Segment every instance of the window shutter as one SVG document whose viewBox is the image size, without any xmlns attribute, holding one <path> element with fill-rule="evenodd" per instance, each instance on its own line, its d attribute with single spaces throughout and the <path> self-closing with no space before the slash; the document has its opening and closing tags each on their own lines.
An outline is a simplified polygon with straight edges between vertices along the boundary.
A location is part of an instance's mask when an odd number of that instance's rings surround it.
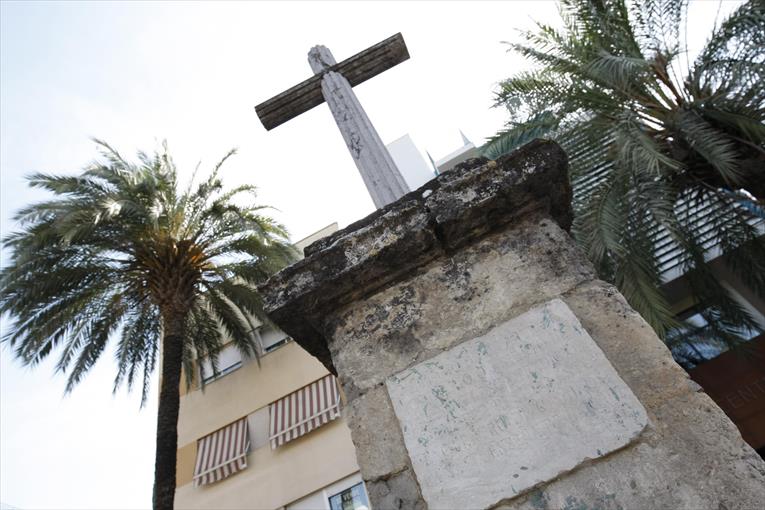
<svg viewBox="0 0 765 510">
<path fill-rule="evenodd" d="M 299 437 L 339 417 L 339 394 L 335 377 L 328 375 L 292 393 L 269 405 L 270 417 L 270 431 L 269 438 L 273 449 Z"/>
<path fill-rule="evenodd" d="M 246 468 L 247 464 L 246 456 L 250 443 L 246 417 L 239 420 L 220 429 L 198 440 L 196 463 L 194 473 L 194 485 L 198 486 L 216 482 Z"/>
</svg>

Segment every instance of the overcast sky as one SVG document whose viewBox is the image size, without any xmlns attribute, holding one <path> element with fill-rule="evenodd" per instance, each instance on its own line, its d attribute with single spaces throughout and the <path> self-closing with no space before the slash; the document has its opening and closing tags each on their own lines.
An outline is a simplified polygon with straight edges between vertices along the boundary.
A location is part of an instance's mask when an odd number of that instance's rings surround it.
<svg viewBox="0 0 765 510">
<path fill-rule="evenodd" d="M 374 208 L 326 105 L 320 106 L 267 133 L 259 122 L 253 106 L 311 76 L 305 55 L 314 44 L 328 45 L 338 62 L 400 31 L 404 35 L 411 59 L 354 88 L 385 143 L 409 133 L 420 149 L 438 159 L 461 146 L 460 129 L 477 144 L 503 126 L 504 112 L 490 108 L 496 82 L 526 67 L 521 59 L 507 53 L 500 41 L 516 39 L 515 29 L 529 27 L 532 18 L 555 24 L 557 8 L 553 2 L 243 3 L 118 3 L 0 2 L 0 228 L 5 236 L 14 226 L 10 219 L 14 211 L 43 195 L 27 189 L 22 176 L 37 171 L 73 173 L 97 156 L 91 137 L 103 138 L 127 156 L 139 149 L 151 151 L 165 138 L 185 180 L 199 161 L 204 173 L 233 146 L 240 150 L 222 172 L 227 186 L 254 182 L 261 190 L 261 202 L 278 208 L 274 215 L 287 225 L 295 241 L 337 220 L 341 227 L 370 213 Z M 139 395 L 111 394 L 114 365 L 108 354 L 72 394 L 62 399 L 65 378 L 54 374 L 51 361 L 33 369 L 21 368 L 4 347 L 0 353 L 0 501 L 19 508 L 149 508 L 153 473 L 156 391 L 145 409 L 139 411 Z M 700 47 L 718 11 L 718 1 L 692 3 L 688 42 L 692 50 Z M 738 2 L 724 2 L 722 15 L 736 6 Z"/>
</svg>

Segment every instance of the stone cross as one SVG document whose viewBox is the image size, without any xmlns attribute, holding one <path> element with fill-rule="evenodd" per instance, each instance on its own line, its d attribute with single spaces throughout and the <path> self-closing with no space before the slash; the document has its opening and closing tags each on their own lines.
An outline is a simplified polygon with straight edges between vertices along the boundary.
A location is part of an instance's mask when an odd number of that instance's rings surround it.
<svg viewBox="0 0 765 510">
<path fill-rule="evenodd" d="M 269 130 L 326 101 L 336 121 L 341 133 L 375 205 L 379 209 L 401 197 L 409 191 L 404 179 L 354 93 L 352 87 L 410 58 L 402 35 L 399 33 L 337 64 L 329 49 L 321 45 L 313 47 L 308 54 L 308 61 L 314 73 L 313 77 L 258 105 L 255 109 L 265 128 Z"/>
<path fill-rule="evenodd" d="M 594 269 L 568 233 L 573 217 L 566 153 L 554 142 L 536 140 L 498 161 L 474 159 L 437 177 L 428 187 L 389 205 L 385 214 L 374 214 L 305 248 L 305 259 L 275 275 L 259 288 L 269 318 L 338 377 L 344 393 L 344 412 L 372 508 L 423 509 L 568 509 L 761 508 L 765 497 L 765 462 L 743 440 L 737 428 L 672 359 L 665 345 L 613 286 L 598 280 Z"/>
</svg>

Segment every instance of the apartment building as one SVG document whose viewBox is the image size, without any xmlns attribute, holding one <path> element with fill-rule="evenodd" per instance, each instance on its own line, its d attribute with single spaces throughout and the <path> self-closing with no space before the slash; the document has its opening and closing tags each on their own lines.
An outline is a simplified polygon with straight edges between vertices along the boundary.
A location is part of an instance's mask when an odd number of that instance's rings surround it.
<svg viewBox="0 0 765 510">
<path fill-rule="evenodd" d="M 175 508 L 227 508 L 266 509 L 357 510 L 370 507 L 359 471 L 349 429 L 341 415 L 342 396 L 335 379 L 323 366 L 281 331 L 263 325 L 256 333 L 261 352 L 260 359 L 244 359 L 233 345 L 224 346 L 219 354 L 218 373 L 214 375 L 208 360 L 198 360 L 197 384 L 188 390 L 182 385 L 178 431 L 178 451 Z M 333 224 L 296 244 L 302 248 L 314 241 L 337 230 L 337 224 Z"/>
<path fill-rule="evenodd" d="M 739 333 L 746 343 L 738 349 L 729 350 L 725 345 L 715 342 L 715 333 L 702 314 L 705 304 L 693 300 L 687 276 L 678 269 L 673 251 L 669 250 L 662 256 L 664 284 L 662 288 L 672 304 L 677 318 L 689 326 L 682 334 L 670 336 L 668 343 L 674 358 L 717 404 L 737 426 L 744 440 L 752 446 L 761 457 L 765 458 L 765 301 L 728 267 L 722 253 L 718 252 L 706 262 L 717 279 L 743 309 L 753 317 L 757 324 L 755 329 L 742 329 Z M 691 341 L 685 341 L 684 335 L 692 337 Z M 710 340 L 706 342 L 697 342 L 698 338 Z"/>
</svg>

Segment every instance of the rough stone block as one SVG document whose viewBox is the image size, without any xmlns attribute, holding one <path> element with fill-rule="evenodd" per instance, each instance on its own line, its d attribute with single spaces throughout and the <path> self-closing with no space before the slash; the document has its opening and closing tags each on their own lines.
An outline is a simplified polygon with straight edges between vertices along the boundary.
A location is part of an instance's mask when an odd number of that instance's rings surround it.
<svg viewBox="0 0 765 510">
<path fill-rule="evenodd" d="M 485 508 L 571 470 L 586 460 L 599 458 L 627 445 L 637 437 L 648 423 L 643 407 L 563 301 L 556 299 L 496 327 L 483 336 L 463 343 L 390 378 L 386 382 L 414 469 L 417 473 L 424 498 L 431 508 Z"/>
<path fill-rule="evenodd" d="M 422 498 L 418 484 L 411 470 L 407 469 L 386 479 L 367 482 L 366 486 L 373 508 L 385 510 L 391 509 L 404 510 L 426 510 L 428 507 Z M 459 508 L 450 506 L 449 508 Z"/>
<path fill-rule="evenodd" d="M 614 286 L 601 281 L 596 280 L 576 287 L 564 294 L 563 298 L 621 376 L 648 410 L 675 396 L 697 391 L 699 387 L 680 366 L 674 362 L 668 349 L 642 317 L 631 307 Z"/>
<path fill-rule="evenodd" d="M 567 231 L 571 222 L 570 194 L 565 153 L 553 141 L 536 140 L 496 162 L 476 160 L 441 175 L 424 186 L 338 232 L 305 248 L 306 258 L 290 266 L 268 280 L 260 289 L 264 297 L 264 307 L 270 318 L 333 372 L 337 373 L 328 350 L 323 319 L 347 304 L 403 279 L 414 271 L 448 252 L 528 216 L 530 212 L 544 214 Z"/>
<path fill-rule="evenodd" d="M 368 481 L 374 480 L 404 470 L 408 464 L 408 458 L 401 432 L 386 390 L 382 386 L 378 386 L 351 402 L 344 410 L 346 414 L 354 443 L 358 453 L 357 459 L 363 478 Z"/>
<path fill-rule="evenodd" d="M 342 235 L 334 234 L 332 244 L 325 245 L 320 255 L 307 257 L 283 270 L 269 279 L 265 299 L 270 318 L 295 339 L 299 339 L 301 345 L 334 372 L 324 336 L 318 323 L 327 311 L 327 303 L 336 308 L 363 295 L 367 288 L 366 282 L 382 285 L 397 278 L 414 264 L 422 264 L 436 257 L 440 250 L 435 234 L 430 227 L 430 219 L 418 201 L 411 198 L 396 202 L 397 207 L 379 211 L 350 233 L 341 230 Z"/>
<path fill-rule="evenodd" d="M 736 428 L 707 395 L 698 392 L 675 396 L 650 411 L 652 424 L 643 434 L 639 442 L 611 455 L 605 461 L 591 463 L 532 492 L 527 496 L 504 502 L 496 510 L 581 510 L 675 509 L 690 510 L 753 510 L 761 508 L 765 497 L 765 463 L 741 438 Z"/>
<path fill-rule="evenodd" d="M 550 171 L 551 168 L 565 168 L 567 164 L 567 155 L 557 144 L 538 141 L 528 145 L 496 161 L 474 160 L 478 164 L 461 166 L 447 173 L 441 184 L 425 200 L 425 206 L 432 214 L 441 239 L 447 250 L 453 250 L 476 238 L 532 211 L 546 210 L 564 230 L 568 230 L 573 219 L 570 208 L 571 192 L 567 173 Z"/>
<path fill-rule="evenodd" d="M 385 378 L 457 343 L 483 334 L 492 327 L 536 305 L 552 299 L 593 278 L 595 273 L 567 233 L 552 220 L 531 216 L 501 234 L 493 234 L 451 256 L 436 260 L 404 283 L 396 284 L 339 313 L 327 329 L 331 336 L 330 350 L 349 399 L 383 382 Z"/>
</svg>

